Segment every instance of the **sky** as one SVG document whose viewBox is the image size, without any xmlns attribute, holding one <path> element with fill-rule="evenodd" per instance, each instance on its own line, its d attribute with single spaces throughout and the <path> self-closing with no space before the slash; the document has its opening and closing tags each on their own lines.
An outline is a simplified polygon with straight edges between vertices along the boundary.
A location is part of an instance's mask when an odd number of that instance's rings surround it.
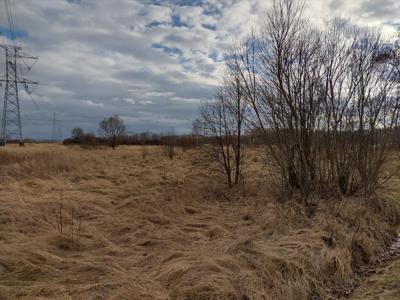
<svg viewBox="0 0 400 300">
<path fill-rule="evenodd" d="M 40 83 L 30 98 L 21 86 L 21 106 L 24 137 L 50 138 L 52 130 L 52 119 L 54 111 L 63 137 L 69 137 L 72 127 L 80 127 L 89 132 L 97 133 L 99 122 L 106 116 L 117 114 L 123 119 L 129 132 L 155 131 L 164 132 L 174 128 L 177 133 L 191 132 L 191 123 L 197 117 L 201 101 L 210 99 L 221 81 L 226 51 L 231 43 L 242 39 L 262 23 L 266 12 L 273 0 L 62 0 L 11 0 L 18 43 L 29 54 L 36 55 L 40 58 L 25 77 Z M 379 25 L 388 33 L 393 33 L 400 25 L 400 0 L 307 0 L 306 13 L 312 22 L 319 23 L 333 17 L 351 18 L 352 21 L 366 25 Z M 0 0 L 0 31 L 4 32 L 2 40 L 7 43 L 7 24 L 2 0 Z M 4 53 L 0 51 L 0 77 L 4 72 Z M 4 87 L 0 87 L 0 95 L 4 95 Z"/>
</svg>

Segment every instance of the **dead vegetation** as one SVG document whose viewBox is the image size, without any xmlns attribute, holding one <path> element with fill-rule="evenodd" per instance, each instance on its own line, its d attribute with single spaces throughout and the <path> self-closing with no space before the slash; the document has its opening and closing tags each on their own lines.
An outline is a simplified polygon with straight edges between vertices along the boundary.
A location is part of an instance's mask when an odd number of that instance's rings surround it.
<svg viewBox="0 0 400 300">
<path fill-rule="evenodd" d="M 265 27 L 261 34 L 233 47 L 228 59 L 224 83 L 214 102 L 204 106 L 201 119 L 194 124 L 193 137 L 177 137 L 172 130 L 160 139 L 160 146 L 120 147 L 116 150 L 91 146 L 85 148 L 56 145 L 30 145 L 24 149 L 0 149 L 0 210 L 0 299 L 177 299 L 181 300 L 322 299 L 339 296 L 351 282 L 361 267 L 378 263 L 383 249 L 390 245 L 400 225 L 399 182 L 399 162 L 395 136 L 400 112 L 398 86 L 400 48 L 382 52 L 387 43 L 378 33 L 335 22 L 324 30 L 315 29 L 302 15 L 302 7 L 296 0 L 274 1 L 273 9 L 267 14 Z M 201 125 L 212 142 L 196 148 Z M 257 134 L 262 147 L 252 147 L 247 130 Z M 106 134 L 109 140 L 116 140 L 124 130 L 123 124 L 117 122 L 121 133 Z M 83 140 L 84 131 L 74 130 L 74 140 Z M 85 135 L 89 141 L 96 137 Z"/>
<path fill-rule="evenodd" d="M 397 133 L 400 123 L 400 97 L 399 93 L 400 47 L 396 37 L 386 38 L 379 28 L 360 27 L 347 20 L 334 19 L 326 22 L 325 26 L 315 26 L 304 14 L 305 2 L 296 0 L 278 0 L 273 3 L 257 33 L 242 42 L 233 44 L 225 61 L 226 69 L 221 81 L 222 85 L 211 102 L 204 105 L 201 115 L 205 134 L 215 139 L 215 156 L 229 186 L 236 185 L 243 165 L 242 136 L 245 129 L 259 133 L 265 147 L 265 155 L 277 186 L 276 190 L 282 197 L 293 200 L 302 205 L 306 214 L 313 216 L 318 201 L 329 198 L 332 202 L 343 197 L 369 197 L 374 195 L 387 179 L 400 170 L 394 170 L 388 175 L 388 168 L 392 163 Z"/>
<path fill-rule="evenodd" d="M 8 175 L 7 184 L 3 184 L 0 193 L 0 294 L 3 299 L 280 299 L 325 299 L 350 281 L 359 266 L 376 263 L 383 247 L 391 242 L 400 220 L 399 204 L 394 200 L 398 195 L 398 178 L 393 178 L 379 197 L 372 200 L 356 197 L 344 199 L 333 202 L 321 200 L 312 219 L 306 215 L 296 201 L 278 201 L 264 181 L 260 185 L 259 178 L 262 171 L 266 177 L 269 168 L 260 169 L 263 153 L 260 149 L 247 149 L 248 165 L 243 171 L 247 179 L 244 189 L 241 185 L 228 190 L 216 171 L 216 165 L 195 149 L 177 153 L 173 161 L 163 155 L 163 148 L 148 146 L 145 160 L 142 148 L 121 146 L 115 150 L 104 148 L 97 149 L 67 148 L 57 145 L 30 145 L 22 150 L 20 159 L 10 155 L 2 165 L 1 172 Z M 64 159 L 62 168 L 52 160 Z M 43 153 L 53 153 L 48 160 L 43 159 Z M 6 157 L 5 150 L 1 149 L 1 157 Z M 60 222 L 63 228 L 60 240 Z M 43 165 L 36 170 L 33 165 Z"/>
<path fill-rule="evenodd" d="M 59 243 L 58 245 L 60 249 L 80 249 L 80 242 L 82 225 L 82 221 L 80 216 L 76 209 L 72 206 L 68 209 L 63 201 L 63 194 L 61 191 L 59 202 L 55 211 L 56 221 L 58 236 Z"/>
<path fill-rule="evenodd" d="M 74 169 L 80 167 L 76 163 L 75 157 L 69 151 L 59 148 L 55 152 L 54 150 L 57 146 L 48 145 L 47 147 L 32 147 L 39 148 L 37 151 L 27 151 L 23 148 L 12 147 L 3 149 L 0 152 L 0 182 L 8 179 L 13 180 L 32 177 L 41 178 L 48 178 L 61 173 L 66 173 L 70 172 Z"/>
</svg>

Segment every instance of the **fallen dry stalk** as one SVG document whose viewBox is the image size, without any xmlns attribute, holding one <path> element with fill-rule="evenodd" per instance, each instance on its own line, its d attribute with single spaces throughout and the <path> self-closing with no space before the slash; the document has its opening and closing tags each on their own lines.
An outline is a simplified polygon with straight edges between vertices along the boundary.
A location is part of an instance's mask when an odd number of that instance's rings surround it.
<svg viewBox="0 0 400 300">
<path fill-rule="evenodd" d="M 78 160 L 80 168 L 68 167 L 69 171 L 41 177 L 29 174 L 8 183 L 0 190 L 0 296 L 14 299 L 23 293 L 26 298 L 63 299 L 67 298 L 88 299 L 95 297 L 122 299 L 306 299 L 312 297 L 327 298 L 335 286 L 345 286 L 351 279 L 357 266 L 376 262 L 382 248 L 390 242 L 400 222 L 397 176 L 388 181 L 393 194 L 385 191 L 385 197 L 363 203 L 361 211 L 357 198 L 343 199 L 340 205 L 332 209 L 326 200 L 321 200 L 314 217 L 310 220 L 296 203 L 277 201 L 270 192 L 266 182 L 258 184 L 261 167 L 254 158 L 262 156 L 262 148 L 249 149 L 247 156 L 249 164 L 245 169 L 246 183 L 245 198 L 241 186 L 236 190 L 227 189 L 210 162 L 202 159 L 200 150 L 192 149 L 175 157 L 173 162 L 160 154 L 160 148 L 149 146 L 147 159 L 143 161 L 140 147 L 119 147 L 114 151 L 108 148 L 94 149 L 66 148 L 62 146 L 39 145 L 25 148 L 31 158 L 49 148 L 75 158 L 71 160 L 72 167 Z M 270 169 L 264 169 L 265 176 L 270 177 Z M 164 169 L 169 178 L 163 181 Z M 9 172 L 6 166 L 1 172 Z"/>
</svg>

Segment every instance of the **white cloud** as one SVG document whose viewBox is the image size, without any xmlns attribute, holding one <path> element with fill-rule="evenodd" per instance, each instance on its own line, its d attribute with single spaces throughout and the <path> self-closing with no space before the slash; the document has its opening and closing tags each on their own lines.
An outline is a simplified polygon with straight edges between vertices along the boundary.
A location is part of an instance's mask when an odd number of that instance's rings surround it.
<svg viewBox="0 0 400 300">
<path fill-rule="evenodd" d="M 175 93 L 173 92 L 167 92 L 169 91 L 164 92 L 150 91 L 146 91 L 144 94 L 144 96 L 153 97 L 167 97 L 175 95 Z"/>
<path fill-rule="evenodd" d="M 136 104 L 136 101 L 134 99 L 130 98 L 123 98 L 125 99 L 121 99 L 125 102 L 131 104 Z"/>
<path fill-rule="evenodd" d="M 150 100 L 140 100 L 139 103 L 143 105 L 147 105 L 155 103 L 154 102 Z"/>
<path fill-rule="evenodd" d="M 66 132 L 77 125 L 87 130 L 96 130 L 98 122 L 106 114 L 116 113 L 133 119 L 131 131 L 144 129 L 159 130 L 165 125 L 171 126 L 176 121 L 177 133 L 191 129 L 191 120 L 197 116 L 199 99 L 210 99 L 220 81 L 225 51 L 232 41 L 239 40 L 251 31 L 252 27 L 261 25 L 272 0 L 202 0 L 202 6 L 191 5 L 181 6 L 174 0 L 157 1 L 153 0 L 83 0 L 70 3 L 65 0 L 14 1 L 15 23 L 17 30 L 25 30 L 28 36 L 19 40 L 25 51 L 40 56 L 29 77 L 41 83 L 35 95 L 43 112 L 51 120 L 52 112 L 57 111 Z M 349 17 L 363 24 L 382 24 L 386 32 L 393 31 L 395 23 L 400 24 L 400 2 L 393 0 L 376 1 L 372 0 L 308 0 L 306 14 L 317 24 L 330 17 L 337 16 Z M 27 127 L 26 134 L 38 137 L 48 137 L 50 124 L 43 118 L 42 123 Z M 23 113 L 33 118 L 38 116 L 38 112 L 30 101 L 24 101 Z M 131 104 L 141 104 L 140 111 Z"/>
<path fill-rule="evenodd" d="M 189 98 L 185 98 L 176 96 L 174 97 L 172 97 L 171 100 L 186 102 L 194 102 L 199 103 L 202 99 Z"/>
<path fill-rule="evenodd" d="M 102 103 L 95 102 L 91 100 L 82 100 L 82 103 L 86 104 L 87 106 L 96 107 L 102 107 L 105 105 Z"/>
</svg>

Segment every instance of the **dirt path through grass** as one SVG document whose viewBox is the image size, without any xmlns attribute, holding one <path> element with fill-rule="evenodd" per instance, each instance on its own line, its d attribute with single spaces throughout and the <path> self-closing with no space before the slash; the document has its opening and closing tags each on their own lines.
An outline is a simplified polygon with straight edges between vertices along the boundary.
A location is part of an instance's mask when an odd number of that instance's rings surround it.
<svg viewBox="0 0 400 300">
<path fill-rule="evenodd" d="M 377 269 L 372 276 L 371 276 L 360 285 L 355 291 L 350 299 L 353 300 L 395 300 L 400 299 L 400 234 L 399 237 L 393 245 L 390 250 L 396 255 L 396 259 L 388 264 L 388 265 Z"/>
</svg>

